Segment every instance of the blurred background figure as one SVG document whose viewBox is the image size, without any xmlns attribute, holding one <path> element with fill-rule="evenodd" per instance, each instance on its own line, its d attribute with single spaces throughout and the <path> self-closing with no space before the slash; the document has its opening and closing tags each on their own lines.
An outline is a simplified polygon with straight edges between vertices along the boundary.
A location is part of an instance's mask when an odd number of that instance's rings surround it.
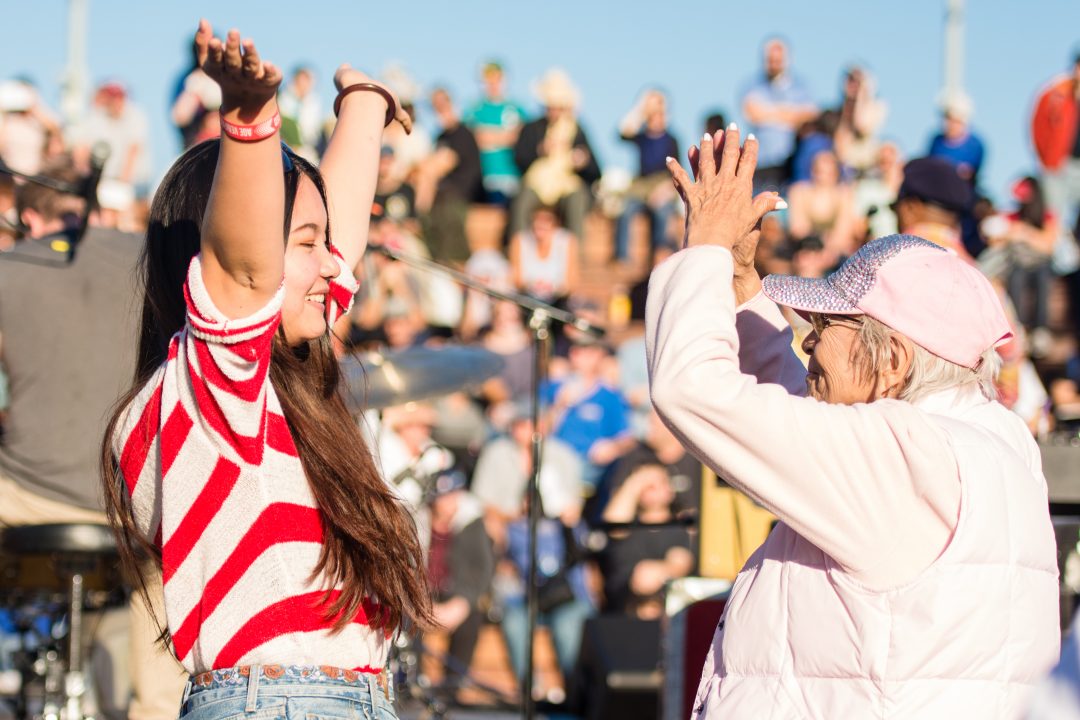
<svg viewBox="0 0 1080 720">
<path fill-rule="evenodd" d="M 565 300 L 579 280 L 578 268 L 579 258 L 577 237 L 560 225 L 556 210 L 549 206 L 539 206 L 534 209 L 529 227 L 515 234 L 511 240 L 509 253 L 513 284 L 519 291 L 549 303 Z"/>
<path fill-rule="evenodd" d="M 958 175 L 973 186 L 977 185 L 979 172 L 983 163 L 985 152 L 983 142 L 971 127 L 971 118 L 973 111 L 973 104 L 967 96 L 960 95 L 947 100 L 943 106 L 941 131 L 932 138 L 927 155 L 944 159 L 955 165 Z"/>
<path fill-rule="evenodd" d="M 520 184 L 520 175 L 514 160 L 514 147 L 525 119 L 525 112 L 520 106 L 506 97 L 506 80 L 503 66 L 498 61 L 488 61 L 481 67 L 482 97 L 465 113 L 465 123 L 474 133 L 480 152 L 485 202 L 507 208 L 518 192 Z"/>
<path fill-rule="evenodd" d="M 313 69 L 306 65 L 299 65 L 293 70 L 289 84 L 280 91 L 278 99 L 279 110 L 282 118 L 281 137 L 296 153 L 313 162 L 317 162 L 319 158 L 319 147 L 322 141 L 323 113 L 321 100 L 315 90 L 316 78 Z"/>
<path fill-rule="evenodd" d="M 789 230 L 792 238 L 797 241 L 812 235 L 819 237 L 833 264 L 853 252 L 855 248 L 853 191 L 851 185 L 843 179 L 837 155 L 830 149 L 822 149 L 811 159 L 810 179 L 792 184 L 789 190 Z"/>
<path fill-rule="evenodd" d="M 605 612 L 655 621 L 663 616 L 664 588 L 669 581 L 690 575 L 696 565 L 691 545 L 691 537 L 686 527 L 670 524 L 674 520 L 673 505 L 675 494 L 668 471 L 662 464 L 642 463 L 634 468 L 614 492 L 603 513 L 603 521 L 610 523 L 641 523 L 641 527 L 610 531 L 610 536 L 601 558 L 604 577 Z M 663 525 L 652 529 L 648 525 Z"/>
<path fill-rule="evenodd" d="M 583 501 L 582 465 L 574 450 L 555 437 L 549 436 L 543 446 L 543 456 L 538 486 L 543 514 L 538 530 L 538 567 L 543 585 L 540 591 L 540 623 L 550 628 L 564 682 L 576 662 L 585 618 L 595 613 L 595 600 L 589 586 L 581 548 L 584 530 L 581 524 Z M 520 679 L 524 674 L 527 633 L 527 615 L 525 603 L 525 580 L 528 566 L 527 489 L 532 467 L 531 440 L 533 432 L 530 402 L 520 401 L 513 404 L 508 433 L 490 441 L 481 452 L 473 478 L 472 491 L 483 501 L 488 532 L 494 540 L 498 561 L 495 583 L 495 599 L 502 614 L 502 629 L 516 677 Z"/>
<path fill-rule="evenodd" d="M 1080 52 L 1077 52 L 1067 73 L 1055 76 L 1037 95 L 1031 123 L 1031 138 L 1041 170 L 1041 178 L 1048 205 L 1059 221 L 1059 236 L 1053 252 L 1053 270 L 1060 275 L 1074 273 L 1080 266 L 1080 248 L 1072 231 L 1077 219 L 1077 211 L 1080 206 Z M 1072 294 L 1073 307 L 1080 305 L 1080 291 Z M 1074 280 L 1072 287 L 1080 284 Z"/>
<path fill-rule="evenodd" d="M 422 216 L 427 215 L 425 238 L 433 260 L 462 266 L 468 258 L 470 251 L 465 225 L 466 217 L 470 204 L 480 199 L 482 180 L 480 151 L 473 133 L 462 122 L 448 91 L 438 87 L 431 93 L 431 103 L 441 130 L 436 140 L 435 151 L 419 165 L 417 180 L 417 207 Z"/>
<path fill-rule="evenodd" d="M 853 197 L 853 232 L 856 242 L 861 245 L 869 240 L 898 232 L 896 216 L 891 207 L 903 180 L 903 165 L 899 149 L 894 142 L 884 142 L 878 147 L 874 164 L 871 168 L 866 169 L 855 182 Z"/>
<path fill-rule="evenodd" d="M 527 226 L 537 205 L 557 207 L 565 225 L 576 237 L 583 237 L 585 218 L 592 204 L 592 186 L 600 177 L 600 167 L 583 129 L 579 123 L 576 112 L 580 99 L 578 90 L 564 71 L 554 68 L 547 71 L 533 88 L 544 109 L 544 116 L 526 124 L 522 129 L 515 147 L 515 160 L 523 178 L 521 192 L 512 207 L 510 223 L 511 234 L 519 232 Z"/>
<path fill-rule="evenodd" d="M 835 148 L 842 165 L 852 169 L 859 177 L 873 168 L 878 161 L 878 134 L 887 117 L 887 104 L 877 97 L 874 77 L 864 68 L 853 64 L 846 70 L 843 77 L 841 104 L 837 111 L 839 116 L 835 134 Z"/>
<path fill-rule="evenodd" d="M 400 180 L 416 184 L 416 172 L 418 167 L 432 152 L 433 142 L 424 117 L 418 113 L 416 103 L 422 96 L 422 86 L 400 65 L 391 65 L 382 72 L 382 80 L 396 93 L 403 109 L 409 114 L 413 121 L 413 132 L 407 134 L 399 123 L 392 123 L 384 129 L 384 143 L 390 145 L 394 150 L 394 159 L 393 174 Z"/>
<path fill-rule="evenodd" d="M 765 42 L 763 48 L 763 69 L 761 74 L 750 82 L 742 95 L 742 113 L 759 142 L 758 168 L 754 178 L 755 188 L 782 188 L 789 178 L 788 162 L 795 148 L 796 131 L 804 123 L 813 119 L 817 114 L 817 107 L 803 82 L 791 72 L 789 66 L 789 48 L 784 40 L 774 37 Z"/>
<path fill-rule="evenodd" d="M 36 174 L 44 160 L 57 154 L 63 146 L 59 123 L 55 116 L 43 103 L 37 90 L 32 83 L 25 79 L 13 79 L 0 82 L 0 159 L 10 168 L 28 174 Z"/>
<path fill-rule="evenodd" d="M 119 80 L 108 80 L 98 87 L 90 110 L 83 122 L 71 131 L 72 154 L 81 172 L 89 172 L 91 153 L 99 146 L 107 147 L 108 155 L 101 178 L 98 195 L 103 210 L 110 211 L 111 219 L 105 223 L 114 226 L 123 219 L 130 222 L 136 198 L 145 194 L 150 172 L 149 131 L 146 117 L 142 110 L 131 101 L 126 87 Z"/>
<path fill-rule="evenodd" d="M 187 149 L 205 140 L 220 136 L 220 117 L 221 93 L 220 86 L 199 68 L 195 54 L 196 50 L 193 42 L 191 50 L 191 61 L 187 70 L 179 76 L 173 92 L 170 112 L 171 120 L 179 132 L 182 148 Z"/>
<path fill-rule="evenodd" d="M 604 373 L 610 351 L 606 344 L 588 335 L 579 334 L 572 337 L 569 352 L 569 374 L 554 380 L 544 389 L 551 419 L 552 435 L 574 448 L 584 465 L 584 481 L 591 493 L 597 492 L 610 465 L 634 445 L 628 405 L 620 392 L 609 383 Z"/>
<path fill-rule="evenodd" d="M 1020 321 L 1027 332 L 1031 356 L 1038 358 L 1046 357 L 1054 341 L 1048 328 L 1048 306 L 1051 277 L 1051 261 L 1053 249 L 1059 235 L 1058 220 L 1048 208 L 1039 180 L 1030 176 L 1018 180 L 1012 187 L 1012 198 L 1016 204 L 1016 210 L 983 221 L 982 226 L 990 248 L 979 257 L 980 265 L 987 274 L 1001 278 L 1016 309 Z"/>
<path fill-rule="evenodd" d="M 433 610 L 436 620 L 451 637 L 448 654 L 457 675 L 466 672 L 472 659 L 484 617 L 480 604 L 488 595 L 494 574 L 495 558 L 492 543 L 485 530 L 483 508 L 479 499 L 467 490 L 467 478 L 463 472 L 455 469 L 438 472 L 432 480 L 427 499 L 430 522 L 430 531 L 427 545 L 427 569 L 430 586 L 434 594 Z"/>
<path fill-rule="evenodd" d="M 650 225 L 650 247 L 656 247 L 667 239 L 670 220 L 677 212 L 681 202 L 674 191 L 666 165 L 666 157 L 680 158 L 678 143 L 668 128 L 667 99 L 662 90 L 650 89 L 645 91 L 619 123 L 619 133 L 622 140 L 634 144 L 638 152 L 638 172 L 626 196 L 625 206 L 617 222 L 615 233 L 615 256 L 617 260 L 627 260 L 631 222 L 638 215 L 644 213 L 648 218 Z"/>
</svg>

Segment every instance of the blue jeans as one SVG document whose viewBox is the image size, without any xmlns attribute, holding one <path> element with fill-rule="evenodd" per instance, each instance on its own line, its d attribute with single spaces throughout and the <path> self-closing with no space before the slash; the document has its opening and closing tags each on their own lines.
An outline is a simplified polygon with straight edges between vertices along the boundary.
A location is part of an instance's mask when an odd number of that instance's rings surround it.
<svg viewBox="0 0 1080 720">
<path fill-rule="evenodd" d="M 654 249 L 666 241 L 666 231 L 671 217 L 675 214 L 677 207 L 674 203 L 668 202 L 657 208 L 651 208 L 644 202 L 635 198 L 628 198 L 623 212 L 618 219 L 615 232 L 615 250 L 617 259 L 624 260 L 628 257 L 631 221 L 640 213 L 646 213 L 650 222 L 650 248 Z"/>
<path fill-rule="evenodd" d="M 593 614 L 593 609 L 588 603 L 575 599 L 538 616 L 538 625 L 547 626 L 551 632 L 560 668 L 565 678 L 572 672 L 578 658 L 585 620 Z M 525 603 L 511 603 L 504 608 L 502 627 L 516 676 L 521 679 L 524 675 L 526 660 L 528 615 Z"/>
<path fill-rule="evenodd" d="M 368 673 L 354 673 L 316 666 L 253 666 L 245 668 L 230 668 L 196 676 L 189 681 L 181 707 L 180 720 L 320 720 L 327 717 L 336 720 L 396 720 L 392 690 L 385 694 L 377 680 L 378 676 Z"/>
</svg>

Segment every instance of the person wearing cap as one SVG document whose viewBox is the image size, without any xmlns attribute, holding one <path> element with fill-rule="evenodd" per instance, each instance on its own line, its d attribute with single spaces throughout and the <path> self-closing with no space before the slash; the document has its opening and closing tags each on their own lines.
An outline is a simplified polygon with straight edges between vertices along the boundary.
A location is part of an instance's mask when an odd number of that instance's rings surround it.
<svg viewBox="0 0 1080 720">
<path fill-rule="evenodd" d="M 758 147 L 752 136 L 741 149 L 737 128 L 730 127 L 716 155 L 712 137 L 703 137 L 694 180 L 673 160 L 668 164 L 688 209 L 686 248 L 654 271 L 649 297 L 647 332 L 652 398 L 658 413 L 685 445 L 727 481 L 776 515 L 780 522 L 738 575 L 712 642 L 694 704 L 693 718 L 1017 718 L 1023 714 L 1033 684 L 1055 663 L 1060 643 L 1056 551 L 1038 448 L 1023 422 L 994 400 L 995 346 L 1011 335 L 997 294 L 976 268 L 926 240 L 906 234 L 870 241 L 827 278 L 758 277 L 752 263 L 760 218 L 782 203 L 773 193 L 751 197 Z M 810 320 L 815 330 L 804 341 L 810 364 L 805 370 L 790 350 L 791 333 L 776 304 L 786 305 Z"/>
<path fill-rule="evenodd" d="M 904 176 L 892 208 L 896 214 L 898 227 L 901 233 L 910 234 L 929 240 L 957 254 L 968 261 L 972 260 L 963 243 L 961 235 L 961 217 L 970 207 L 973 197 L 971 186 L 960 177 L 954 165 L 943 158 L 924 157 L 912 160 L 904 166 Z"/>
<path fill-rule="evenodd" d="M 985 154 L 983 142 L 971 128 L 972 102 L 967 96 L 961 94 L 948 99 L 943 106 L 943 121 L 942 130 L 931 139 L 927 156 L 945 159 L 955 166 L 958 174 L 974 187 L 977 183 L 979 173 Z"/>
<path fill-rule="evenodd" d="M 515 161 L 522 176 L 521 191 L 512 206 L 509 231 L 511 236 L 527 227 L 537 205 L 557 206 L 562 214 L 565 226 L 578 238 L 583 237 L 584 222 L 592 201 L 591 185 L 601 178 L 600 167 L 584 131 L 578 122 L 576 111 L 579 104 L 579 93 L 567 74 L 562 69 L 554 68 L 547 71 L 534 87 L 534 92 L 544 107 L 544 116 L 523 125 L 514 148 Z"/>
<path fill-rule="evenodd" d="M 100 145 L 104 145 L 108 150 L 99 186 L 99 194 L 109 209 L 121 212 L 130 210 L 138 188 L 149 180 L 150 167 L 148 146 L 149 128 L 144 112 L 130 101 L 127 88 L 119 81 L 109 80 L 98 87 L 91 110 L 81 124 L 73 129 L 71 140 L 73 155 L 81 169 L 89 170 L 91 153 Z"/>
<path fill-rule="evenodd" d="M 59 152 L 62 146 L 60 126 L 53 114 L 44 104 L 32 83 L 23 79 L 12 79 L 0 82 L 0 158 L 8 167 L 26 174 L 36 174 L 46 158 Z"/>
<path fill-rule="evenodd" d="M 451 635 L 448 654 L 456 663 L 459 672 L 470 665 L 484 617 L 480 607 L 480 600 L 489 593 L 495 570 L 495 558 L 492 542 L 485 529 L 483 507 L 480 500 L 467 491 L 467 480 L 462 470 L 450 469 L 437 473 L 431 483 L 426 497 L 430 518 L 430 535 L 427 545 L 427 569 L 430 586 L 434 594 L 433 612 L 439 625 Z"/>
<path fill-rule="evenodd" d="M 609 467 L 635 445 L 629 405 L 619 390 L 608 385 L 604 376 L 604 365 L 611 353 L 609 346 L 593 336 L 580 332 L 570 337 L 571 342 L 568 352 L 569 374 L 550 382 L 542 390 L 548 403 L 554 436 L 573 448 L 584 463 L 584 480 L 589 495 L 598 490 Z"/>
</svg>

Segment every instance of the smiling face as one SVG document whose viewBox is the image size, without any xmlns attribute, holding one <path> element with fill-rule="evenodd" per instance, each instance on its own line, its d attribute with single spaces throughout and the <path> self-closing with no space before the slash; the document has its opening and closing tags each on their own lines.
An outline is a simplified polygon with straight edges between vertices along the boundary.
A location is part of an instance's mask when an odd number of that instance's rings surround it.
<svg viewBox="0 0 1080 720">
<path fill-rule="evenodd" d="M 339 265 L 329 249 L 327 233 L 327 212 L 317 188 L 309 178 L 301 176 L 293 209 L 289 236 L 286 244 L 284 271 L 285 296 L 282 307 L 282 326 L 286 340 L 292 347 L 321 336 L 327 332 L 326 313 L 330 281 L 340 273 Z"/>
<path fill-rule="evenodd" d="M 860 318 L 847 316 L 811 314 L 811 318 L 814 329 L 803 341 L 802 348 L 809 356 L 807 382 L 808 395 L 821 401 L 840 404 L 851 404 L 873 401 L 875 382 L 867 377 L 855 360 L 862 349 L 859 337 Z"/>
</svg>

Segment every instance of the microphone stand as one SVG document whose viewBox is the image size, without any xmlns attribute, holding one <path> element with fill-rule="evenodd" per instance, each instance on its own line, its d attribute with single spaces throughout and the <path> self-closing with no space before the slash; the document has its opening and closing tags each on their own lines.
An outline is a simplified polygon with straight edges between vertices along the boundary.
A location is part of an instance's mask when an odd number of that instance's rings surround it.
<svg viewBox="0 0 1080 720">
<path fill-rule="evenodd" d="M 533 367 L 531 389 L 532 400 L 531 411 L 533 427 L 531 442 L 532 470 L 528 479 L 528 526 L 529 564 L 526 588 L 527 620 L 526 666 L 523 681 L 523 717 L 527 720 L 535 720 L 536 704 L 533 698 L 534 640 L 538 617 L 537 548 L 537 530 L 542 508 L 538 483 L 541 466 L 544 436 L 540 421 L 540 390 L 547 377 L 551 322 L 556 322 L 576 328 L 595 337 L 603 337 L 605 330 L 569 312 L 522 294 L 496 290 L 457 270 L 427 259 L 402 253 L 384 246 L 369 246 L 370 250 L 424 271 L 439 273 L 466 287 L 480 292 L 495 299 L 514 303 L 529 313 L 527 325 L 533 336 Z"/>
</svg>

